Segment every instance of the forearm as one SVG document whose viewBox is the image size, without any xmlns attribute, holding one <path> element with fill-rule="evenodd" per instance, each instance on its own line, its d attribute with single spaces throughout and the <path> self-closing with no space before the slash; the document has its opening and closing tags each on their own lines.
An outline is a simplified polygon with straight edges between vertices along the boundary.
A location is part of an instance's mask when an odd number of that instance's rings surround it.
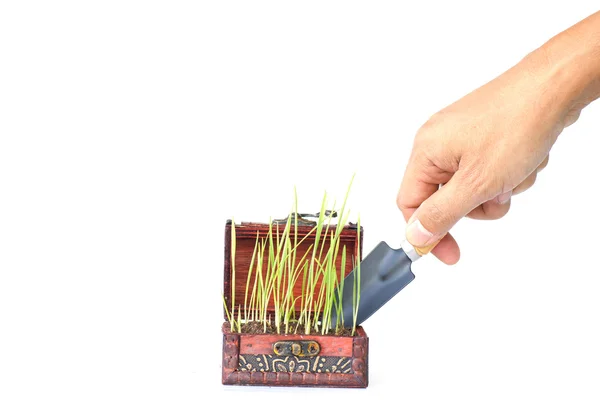
<svg viewBox="0 0 600 400">
<path fill-rule="evenodd" d="M 581 108 L 600 97 L 600 12 L 599 11 L 557 35 L 528 56 L 543 70 L 542 76 L 548 84 L 546 88 L 548 92 L 553 93 L 559 97 L 567 108 L 572 107 Z"/>
</svg>

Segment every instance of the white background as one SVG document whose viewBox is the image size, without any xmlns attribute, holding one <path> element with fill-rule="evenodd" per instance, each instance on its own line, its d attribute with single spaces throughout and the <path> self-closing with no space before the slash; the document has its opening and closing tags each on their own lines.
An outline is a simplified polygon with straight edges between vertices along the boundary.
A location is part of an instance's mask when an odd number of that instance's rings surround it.
<svg viewBox="0 0 600 400">
<path fill-rule="evenodd" d="M 340 200 L 351 175 L 357 173 L 350 200 L 354 215 L 360 212 L 365 231 L 365 251 L 383 240 L 397 247 L 405 227 L 394 200 L 417 128 L 434 112 L 504 71 L 552 36 L 598 9 L 596 1 L 443 1 L 377 2 L 147 1 L 57 2 L 5 1 L 0 6 L 0 399 L 59 399 L 348 398 L 455 399 L 558 398 L 596 399 L 600 397 L 600 271 L 597 253 L 599 234 L 597 163 L 600 122 L 600 103 L 585 109 L 579 122 L 565 131 L 552 151 L 550 162 L 532 190 L 513 199 L 510 215 L 498 222 L 461 221 L 453 231 L 462 247 L 463 258 L 451 268 L 428 256 L 415 265 L 416 280 L 363 325 L 370 337 L 370 387 L 365 390 L 240 388 L 221 386 L 221 305 L 224 220 L 264 221 L 287 214 L 296 184 L 302 211 L 317 211 L 324 189 Z"/>
</svg>

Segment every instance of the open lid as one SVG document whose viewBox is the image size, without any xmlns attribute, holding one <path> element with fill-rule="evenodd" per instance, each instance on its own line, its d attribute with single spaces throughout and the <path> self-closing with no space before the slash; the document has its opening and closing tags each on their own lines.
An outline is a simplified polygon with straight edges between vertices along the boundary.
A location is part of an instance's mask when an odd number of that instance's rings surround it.
<svg viewBox="0 0 600 400">
<path fill-rule="evenodd" d="M 225 227 L 224 287 L 224 295 L 228 310 L 231 310 L 233 269 L 235 269 L 235 309 L 241 308 L 243 314 L 245 302 L 250 302 L 251 294 L 256 275 L 256 256 L 252 269 L 250 280 L 248 278 L 251 263 L 257 239 L 261 241 L 268 237 L 269 229 L 269 224 L 261 223 L 243 223 L 235 225 L 235 262 L 232 269 L 232 222 L 228 220 Z M 346 246 L 346 260 L 344 270 L 344 278 L 352 271 L 354 261 L 358 256 L 362 256 L 362 240 L 363 230 L 361 226 L 360 239 L 357 225 L 350 223 L 343 228 L 340 234 L 339 251 L 335 264 L 338 282 L 341 280 L 342 260 L 342 249 Z M 310 246 L 315 244 L 316 236 L 315 225 L 304 223 L 298 224 L 297 231 L 296 266 L 309 250 Z M 329 250 L 331 239 L 331 232 L 335 232 L 336 225 L 324 225 L 319 241 L 324 244 L 323 255 Z M 278 231 L 281 236 L 286 226 L 286 222 L 273 223 L 272 229 L 274 242 Z M 302 273 L 294 284 L 293 293 L 294 298 L 300 296 L 302 292 Z M 292 223 L 290 230 L 290 240 L 294 242 L 296 226 Z M 267 251 L 263 260 L 263 273 L 267 270 Z M 268 312 L 275 311 L 272 298 L 267 308 Z M 300 312 L 300 301 L 294 304 L 295 312 Z M 321 281 L 316 284 L 316 294 L 321 286 Z M 308 254 L 304 260 L 310 260 L 312 254 Z M 248 294 L 246 300 L 246 288 L 248 284 Z M 248 306 L 248 312 L 252 310 Z"/>
</svg>

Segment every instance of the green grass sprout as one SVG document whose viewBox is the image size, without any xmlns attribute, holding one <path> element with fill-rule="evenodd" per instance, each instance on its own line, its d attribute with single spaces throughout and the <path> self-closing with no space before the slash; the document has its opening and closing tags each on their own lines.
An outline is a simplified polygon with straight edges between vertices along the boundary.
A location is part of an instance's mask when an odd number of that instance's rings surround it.
<svg viewBox="0 0 600 400">
<path fill-rule="evenodd" d="M 227 307 L 226 296 L 222 296 L 227 319 L 233 332 L 243 332 L 243 326 L 251 323 L 264 332 L 275 332 L 279 334 L 297 333 L 300 329 L 304 334 L 339 334 L 344 329 L 343 310 L 343 300 L 344 282 L 349 256 L 355 269 L 353 287 L 352 306 L 354 327 L 351 334 L 354 335 L 360 296 L 360 220 L 359 216 L 356 242 L 359 247 L 354 254 L 350 254 L 346 242 L 342 242 L 342 234 L 350 215 L 347 203 L 354 176 L 352 176 L 341 207 L 337 212 L 337 220 L 333 226 L 334 212 L 328 212 L 329 196 L 324 193 L 316 223 L 307 233 L 299 234 L 298 196 L 295 186 L 293 208 L 286 221 L 269 221 L 267 229 L 256 232 L 256 237 L 246 279 L 243 304 L 236 304 L 236 236 L 236 227 L 232 219 L 231 238 L 231 305 Z M 331 324 L 335 316 L 335 327 Z M 333 202 L 332 211 L 337 205 Z"/>
<path fill-rule="evenodd" d="M 254 264 L 257 251 L 260 242 L 259 239 L 259 234 L 257 231 L 257 236 L 252 256 L 249 267 L 248 275 L 246 283 L 245 291 L 244 306 L 244 320 L 247 321 L 249 320 L 248 309 L 248 290 L 252 275 L 252 271 Z"/>
<path fill-rule="evenodd" d="M 353 294 L 353 326 L 352 330 L 351 335 L 354 336 L 355 332 L 359 306 L 360 300 L 360 274 L 361 270 L 360 239 L 360 229 L 361 231 L 360 214 L 357 223 L 357 253 L 354 264 L 354 269 Z"/>
<path fill-rule="evenodd" d="M 224 293 L 223 295 L 222 293 L 222 297 L 225 313 L 226 311 L 226 316 L 229 322 L 231 331 L 233 332 L 234 331 L 234 327 L 230 312 L 229 311 L 225 297 Z"/>
</svg>

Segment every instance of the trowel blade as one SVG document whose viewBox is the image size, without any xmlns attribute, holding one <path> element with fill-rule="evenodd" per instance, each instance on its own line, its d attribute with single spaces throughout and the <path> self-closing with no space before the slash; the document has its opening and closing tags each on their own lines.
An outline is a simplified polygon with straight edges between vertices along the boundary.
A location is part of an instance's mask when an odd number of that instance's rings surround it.
<svg viewBox="0 0 600 400">
<path fill-rule="evenodd" d="M 353 301 L 356 270 L 355 268 L 344 280 L 342 304 L 343 312 L 343 323 L 345 327 L 358 326 L 371 316 L 415 278 L 411 270 L 411 260 L 402 249 L 393 249 L 384 242 L 380 242 L 360 263 L 360 298 L 356 322 L 353 317 L 354 312 Z M 335 314 L 332 321 L 332 326 L 336 326 L 337 319 Z"/>
</svg>

